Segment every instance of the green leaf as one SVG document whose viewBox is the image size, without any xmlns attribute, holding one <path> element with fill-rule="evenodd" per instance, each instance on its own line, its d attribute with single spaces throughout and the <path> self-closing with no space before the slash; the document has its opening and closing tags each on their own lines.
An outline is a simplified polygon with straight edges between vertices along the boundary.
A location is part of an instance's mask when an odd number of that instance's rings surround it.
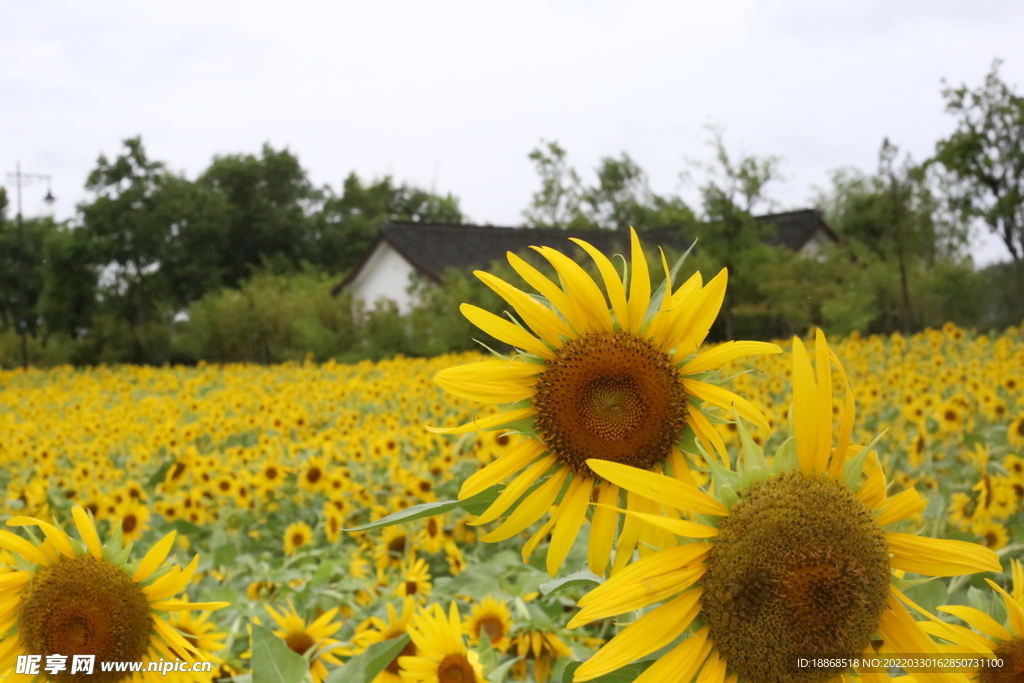
<svg viewBox="0 0 1024 683">
<path fill-rule="evenodd" d="M 349 659 L 344 666 L 333 671 L 325 679 L 324 683 L 369 683 L 399 655 L 410 639 L 407 633 L 401 636 L 371 645 L 362 653 Z"/>
<path fill-rule="evenodd" d="M 290 649 L 286 643 L 265 627 L 252 624 L 252 683 L 302 683 L 309 668 L 308 662 L 301 656 Z"/>
<path fill-rule="evenodd" d="M 172 522 L 171 526 L 176 529 L 179 533 L 192 538 L 198 538 L 206 535 L 210 532 L 186 520 L 179 519 Z"/>
<path fill-rule="evenodd" d="M 592 683 L 631 683 L 645 671 L 655 660 L 645 660 L 626 665 L 617 670 L 594 679 Z M 562 677 L 562 683 L 572 683 L 573 678 L 575 671 L 584 663 L 580 662 L 571 662 L 565 667 Z"/>
<path fill-rule="evenodd" d="M 177 462 L 176 458 L 170 458 L 160 466 L 160 467 L 149 479 L 144 486 L 145 489 L 151 491 L 159 484 L 163 482 L 169 469 Z"/>
<path fill-rule="evenodd" d="M 499 666 L 494 668 L 487 676 L 487 680 L 491 683 L 503 683 L 511 667 L 523 659 L 523 656 L 519 656 L 503 663 Z"/>
<path fill-rule="evenodd" d="M 690 248 L 678 258 L 671 268 L 668 280 L 663 280 L 652 296 L 647 310 L 645 314 L 643 325 L 647 325 L 661 307 L 662 302 L 665 296 L 667 289 L 667 285 L 670 279 L 673 283 L 683 263 L 695 246 L 696 241 L 694 241 Z"/>
<path fill-rule="evenodd" d="M 539 591 L 546 596 L 565 589 L 576 586 L 594 586 L 603 583 L 603 578 L 595 574 L 587 569 L 583 569 L 567 576 L 542 583 L 539 587 Z"/>
<path fill-rule="evenodd" d="M 478 514 L 493 502 L 505 487 L 501 485 L 496 485 L 474 496 L 462 501 L 457 500 L 432 502 L 413 506 L 387 516 L 374 522 L 352 528 L 342 529 L 349 532 L 367 531 L 394 525 L 427 517 L 436 516 L 457 508 L 462 508 L 473 514 Z"/>
<path fill-rule="evenodd" d="M 779 474 L 797 469 L 799 465 L 796 448 L 796 438 L 791 436 L 782 443 L 775 453 L 771 467 L 772 474 Z"/>
<path fill-rule="evenodd" d="M 887 428 L 880 433 L 856 456 L 848 461 L 845 466 L 844 479 L 845 484 L 854 491 L 859 491 L 861 486 L 861 479 L 865 462 L 868 455 L 882 437 L 888 432 Z"/>
</svg>

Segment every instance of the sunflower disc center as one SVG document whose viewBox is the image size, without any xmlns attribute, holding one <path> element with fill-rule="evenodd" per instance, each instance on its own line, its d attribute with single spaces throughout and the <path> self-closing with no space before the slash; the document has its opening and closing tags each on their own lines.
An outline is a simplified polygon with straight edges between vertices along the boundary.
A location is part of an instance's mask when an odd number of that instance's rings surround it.
<svg viewBox="0 0 1024 683">
<path fill-rule="evenodd" d="M 647 469 L 666 458 L 685 426 L 687 400 L 678 370 L 667 355 L 648 341 L 627 332 L 588 334 L 567 343 L 539 377 L 534 400 L 537 411 L 536 424 L 552 452 L 563 465 L 580 474 L 594 476 L 584 462 L 589 458 L 598 458 Z"/>
<path fill-rule="evenodd" d="M 437 678 L 440 683 L 473 683 L 476 679 L 473 667 L 464 654 L 457 653 L 447 655 L 440 663 L 437 670 Z"/>
<path fill-rule="evenodd" d="M 995 657 L 1003 660 L 1004 666 L 999 668 L 993 667 L 985 667 L 980 669 L 978 677 L 978 683 L 1019 683 L 1024 680 L 1024 638 L 1015 638 L 998 645 L 993 651 Z"/>
<path fill-rule="evenodd" d="M 883 529 L 875 522 L 873 514 L 850 489 L 833 479 L 790 472 L 752 485 L 721 523 L 719 536 L 709 554 L 704 582 L 703 607 L 711 637 L 730 666 L 741 678 L 754 683 L 823 683 L 840 671 L 836 670 L 801 671 L 795 667 L 796 658 L 808 655 L 859 655 L 877 630 L 889 591 L 890 567 L 888 548 Z"/>
<path fill-rule="evenodd" d="M 116 661 L 142 661 L 147 650 L 154 624 L 147 599 L 140 588 L 123 569 L 108 562 L 87 555 L 74 558 L 63 558 L 54 565 L 40 569 L 35 574 L 18 609 L 19 632 L 28 653 L 69 655 L 96 655 L 97 663 L 93 675 L 88 678 L 98 683 L 113 683 L 126 677 L 124 673 L 107 673 L 100 670 L 99 662 Z M 54 681 L 72 681 L 78 679 L 67 670 L 49 677 Z"/>
</svg>

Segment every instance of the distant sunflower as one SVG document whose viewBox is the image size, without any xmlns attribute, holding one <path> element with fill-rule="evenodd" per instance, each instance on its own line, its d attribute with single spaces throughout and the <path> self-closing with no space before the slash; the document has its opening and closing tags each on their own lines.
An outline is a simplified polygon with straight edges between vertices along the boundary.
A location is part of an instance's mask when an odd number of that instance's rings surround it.
<svg viewBox="0 0 1024 683">
<path fill-rule="evenodd" d="M 491 596 L 487 596 L 477 604 L 473 605 L 470 617 L 466 620 L 465 627 L 471 645 L 475 645 L 481 641 L 481 634 L 486 634 L 493 648 L 504 652 L 510 644 L 510 632 L 513 624 L 510 611 L 506 602 L 497 600 Z"/>
<path fill-rule="evenodd" d="M 520 533 L 550 511 L 561 490 L 567 485 L 561 504 L 524 549 L 524 557 L 550 532 L 546 568 L 553 575 L 563 562 L 583 524 L 591 500 L 606 504 L 592 515 L 588 561 L 592 572 L 605 573 L 615 539 L 618 515 L 610 506 L 619 502 L 620 488 L 603 480 L 587 463 L 591 458 L 655 471 L 667 465 L 678 480 L 691 481 L 689 468 L 679 446 L 688 430 L 724 457 L 724 442 L 703 411 L 712 406 L 732 410 L 768 431 L 768 421 L 754 405 L 730 391 L 704 381 L 705 374 L 741 357 L 782 352 L 775 344 L 745 341 L 727 343 L 695 356 L 722 306 L 728 276 L 724 269 L 705 286 L 699 272 L 674 290 L 665 255 L 661 254 L 667 286 L 652 299 L 647 261 L 635 232 L 631 231 L 631 271 L 629 291 L 610 260 L 586 241 L 572 240 L 594 259 L 608 295 L 574 260 L 549 247 L 534 247 L 553 266 L 563 285 L 559 286 L 514 254 L 507 254 L 511 266 L 546 299 L 547 304 L 482 270 L 474 273 L 509 304 L 532 331 L 469 304 L 460 306 L 464 315 L 484 332 L 520 350 L 510 360 L 489 360 L 442 370 L 434 379 L 444 390 L 461 397 L 489 404 L 512 404 L 503 412 L 456 428 L 431 428 L 434 432 L 458 434 L 483 429 L 515 429 L 531 437 L 512 444 L 500 457 L 465 481 L 458 497 L 466 499 L 511 476 L 518 475 L 474 524 L 491 523 L 523 499 L 499 527 L 481 538 L 487 542 L 501 541 Z M 614 567 L 624 566 L 647 528 L 627 519 L 620 536 Z M 647 502 L 628 496 L 627 509 L 658 513 Z M 551 475 L 531 493 L 526 492 L 547 473 Z"/>
<path fill-rule="evenodd" d="M 482 666 L 477 653 L 468 650 L 464 641 L 459 613 L 456 604 L 452 601 L 447 617 L 441 605 L 433 604 L 413 618 L 408 630 L 410 636 L 418 651 L 416 655 L 399 657 L 402 678 L 413 683 L 484 683 Z"/>
<path fill-rule="evenodd" d="M 525 680 L 527 676 L 528 663 L 533 662 L 534 680 L 538 683 L 548 683 L 554 662 L 560 658 L 573 656 L 572 650 L 554 632 L 533 628 L 519 631 L 513 636 L 507 654 L 524 658 L 512 666 L 511 674 L 519 680 Z"/>
<path fill-rule="evenodd" d="M 18 656 L 27 654 L 96 655 L 95 673 L 86 677 L 97 683 L 112 683 L 130 678 L 131 674 L 101 672 L 99 662 L 119 661 L 195 660 L 208 658 L 207 652 L 181 635 L 166 619 L 167 613 L 191 610 L 215 610 L 229 605 L 225 602 L 192 603 L 173 598 L 189 585 L 200 559 L 196 555 L 183 571 L 178 565 L 163 566 L 176 538 L 175 531 L 164 536 L 137 562 L 131 562 L 123 551 L 118 526 L 107 543 L 102 545 L 93 520 L 82 507 L 73 507 L 72 516 L 81 540 L 73 538 L 57 525 L 22 516 L 7 520 L 8 527 L 37 527 L 46 538 L 40 543 L 0 529 L 0 549 L 9 551 L 20 569 L 0 575 L 0 675 L 11 674 Z M 141 681 L 163 681 L 161 673 L 142 673 Z M 60 680 L 78 680 L 79 676 Z"/>
<path fill-rule="evenodd" d="M 341 628 L 342 624 L 334 620 L 340 609 L 334 608 L 322 614 L 309 624 L 298 614 L 290 599 L 287 608 L 277 612 L 269 604 L 264 607 L 279 627 L 273 633 L 283 640 L 292 651 L 307 658 L 310 663 L 310 673 L 315 683 L 322 683 L 328 673 L 324 663 L 339 665 L 343 662 L 337 656 L 348 656 L 353 653 L 349 647 L 331 636 Z"/>
<path fill-rule="evenodd" d="M 396 589 L 396 594 L 400 597 L 414 597 L 421 603 L 426 603 L 426 596 L 432 591 L 431 575 L 425 559 L 416 559 L 415 554 L 410 554 L 408 560 L 402 562 L 402 578 Z"/>
<path fill-rule="evenodd" d="M 401 616 L 399 616 L 394 606 L 390 602 L 387 606 L 388 622 L 384 621 L 378 617 L 371 617 L 365 624 L 358 627 L 352 641 L 359 648 L 364 649 L 375 643 L 386 641 L 406 634 L 415 611 L 415 601 L 411 598 L 404 598 Z M 401 670 L 399 658 L 417 655 L 418 651 L 415 643 L 411 639 L 401 651 L 374 679 L 372 683 L 402 683 Z"/>
<path fill-rule="evenodd" d="M 648 515 L 642 518 L 691 541 L 650 555 L 618 573 L 579 600 L 582 610 L 569 622 L 570 627 L 662 603 L 623 630 L 575 672 L 575 681 L 588 681 L 669 645 L 699 620 L 701 627 L 665 654 L 636 680 L 641 683 L 690 680 L 699 670 L 702 683 L 723 683 L 727 671 L 747 682 L 825 683 L 846 672 L 836 669 L 795 671 L 795 658 L 809 654 L 870 654 L 872 638 L 880 637 L 882 653 L 936 653 L 935 645 L 903 606 L 906 598 L 891 581 L 893 569 L 930 576 L 956 576 L 982 571 L 1002 571 L 996 553 L 977 544 L 885 531 L 885 527 L 921 511 L 927 503 L 914 488 L 887 498 L 885 477 L 870 450 L 849 445 L 854 423 L 854 399 L 841 366 L 818 331 L 815 370 L 799 338 L 793 341 L 794 438 L 785 443 L 769 467 L 759 449 L 744 447 L 742 466 L 731 472 L 719 467 L 714 496 L 676 479 L 615 463 L 590 460 L 591 467 L 611 482 L 696 516 L 699 522 Z M 833 449 L 831 359 L 846 386 L 837 444 Z M 943 675 L 919 673 L 918 680 L 944 681 Z"/>
<path fill-rule="evenodd" d="M 291 556 L 300 548 L 311 543 L 313 536 L 313 532 L 310 526 L 303 521 L 291 523 L 285 530 L 283 543 L 285 555 Z"/>
</svg>

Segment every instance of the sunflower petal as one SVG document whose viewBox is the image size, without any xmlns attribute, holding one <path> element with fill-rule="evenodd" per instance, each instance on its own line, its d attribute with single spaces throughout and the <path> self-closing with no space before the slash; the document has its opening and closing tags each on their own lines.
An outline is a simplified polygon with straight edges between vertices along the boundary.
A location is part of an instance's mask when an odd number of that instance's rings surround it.
<svg viewBox="0 0 1024 683">
<path fill-rule="evenodd" d="M 527 496 L 499 527 L 479 539 L 485 542 L 496 542 L 505 540 L 519 533 L 535 522 L 548 512 L 561 489 L 570 472 L 565 468 L 560 468 L 533 492 Z"/>
<path fill-rule="evenodd" d="M 516 443 L 497 459 L 467 478 L 463 484 L 458 496 L 459 500 L 464 500 L 480 493 L 529 465 L 546 450 L 546 445 L 538 439 L 530 438 Z"/>
<path fill-rule="evenodd" d="M 729 341 L 702 353 L 684 365 L 680 370 L 681 374 L 687 375 L 700 373 L 716 369 L 727 363 L 737 359 L 756 355 L 775 354 L 782 353 L 782 349 L 778 345 L 764 342 L 750 341 Z"/>
<path fill-rule="evenodd" d="M 997 554 L 986 547 L 973 543 L 948 539 L 937 539 L 917 536 L 905 533 L 892 532 L 885 534 L 893 557 L 891 561 L 892 568 L 930 576 L 948 577 L 986 571 L 1001 572 L 1001 566 Z"/>
<path fill-rule="evenodd" d="M 626 329 L 629 324 L 629 319 L 625 289 L 618 273 L 609 259 L 597 249 L 588 243 L 578 238 L 569 239 L 585 250 L 595 262 L 602 277 L 609 300 L 618 323 L 621 329 Z"/>
<path fill-rule="evenodd" d="M 588 459 L 587 464 L 596 474 L 621 487 L 660 502 L 664 505 L 688 512 L 721 516 L 727 516 L 730 512 L 721 502 L 697 488 L 666 476 L 631 467 L 623 464 L 597 459 Z"/>
<path fill-rule="evenodd" d="M 697 588 L 687 592 L 651 611 L 632 623 L 614 637 L 577 670 L 573 680 L 584 681 L 612 672 L 669 644 L 687 629 L 700 610 L 699 602 L 703 590 Z"/>
<path fill-rule="evenodd" d="M 12 527 L 23 526 L 36 526 L 40 528 L 45 536 L 56 548 L 60 553 L 69 558 L 73 558 L 76 556 L 68 537 L 67 534 L 53 525 L 34 518 L 22 516 L 16 516 L 7 521 L 7 525 Z"/>
<path fill-rule="evenodd" d="M 883 506 L 878 512 L 876 520 L 879 525 L 884 526 L 904 519 L 923 510 L 927 507 L 928 501 L 924 498 L 913 488 L 908 488 L 896 495 L 887 498 Z"/>
<path fill-rule="evenodd" d="M 90 517 L 82 507 L 78 506 L 73 506 L 72 511 L 74 523 L 82 540 L 91 554 L 97 559 L 102 559 L 102 545 L 97 531 L 95 525 Z"/>
<path fill-rule="evenodd" d="M 489 273 L 482 271 L 474 271 L 475 275 L 486 285 L 509 303 L 524 322 L 529 327 L 542 339 L 556 348 L 560 346 L 560 337 L 572 337 L 573 333 L 568 324 L 556 313 L 536 300 L 530 295 Z"/>
<path fill-rule="evenodd" d="M 150 549 L 142 559 L 132 577 L 132 581 L 138 583 L 145 580 L 163 563 L 173 546 L 177 532 L 172 530 L 151 547 Z"/>
<path fill-rule="evenodd" d="M 425 429 L 430 432 L 441 434 L 463 434 L 471 432 L 498 428 L 532 416 L 536 414 L 536 408 L 530 405 L 529 407 L 505 411 L 501 413 L 481 418 L 475 418 L 473 422 L 455 427 L 437 427 L 426 425 Z"/>
<path fill-rule="evenodd" d="M 599 576 L 603 576 L 609 562 L 618 519 L 618 515 L 613 509 L 613 504 L 618 502 L 620 488 L 613 484 L 604 483 L 597 486 L 597 504 L 592 517 L 588 545 L 588 566 L 593 573 Z"/>
<path fill-rule="evenodd" d="M 535 337 L 529 332 L 510 321 L 471 304 L 463 303 L 460 307 L 460 311 L 472 324 L 493 337 L 510 345 L 549 360 L 554 358 L 554 352 L 541 340 Z"/>
<path fill-rule="evenodd" d="M 573 477 L 562 501 L 558 515 L 558 520 L 554 527 L 546 560 L 546 567 L 550 575 L 554 577 L 572 547 L 586 518 L 586 513 L 593 489 L 594 481 L 591 477 Z"/>
<path fill-rule="evenodd" d="M 566 320 L 571 328 L 578 332 L 586 328 L 586 319 L 579 311 L 577 307 L 564 290 L 527 262 L 512 252 L 507 252 L 507 260 L 513 268 L 524 280 L 547 300 Z"/>
<path fill-rule="evenodd" d="M 689 682 L 705 663 L 712 649 L 712 644 L 708 639 L 709 627 L 704 627 L 658 659 L 636 679 L 633 683 L 668 683 Z"/>
<path fill-rule="evenodd" d="M 687 538 L 711 538 L 716 536 L 720 533 L 717 528 L 693 522 L 667 517 L 660 515 L 645 513 L 627 509 L 612 508 L 617 511 L 641 520 L 646 523 L 665 530 L 673 534 Z M 598 503 L 597 507 L 605 507 Z"/>
<path fill-rule="evenodd" d="M 998 622 L 986 613 L 972 607 L 960 605 L 946 605 L 937 607 L 937 610 L 951 614 L 961 619 L 983 634 L 1001 641 L 1008 641 L 1013 639 L 1012 635 Z"/>
<path fill-rule="evenodd" d="M 766 418 L 754 404 L 732 392 L 711 384 L 694 380 L 683 379 L 684 388 L 688 393 L 725 410 L 730 415 L 734 409 L 739 415 L 767 432 L 772 431 Z"/>
<path fill-rule="evenodd" d="M 556 458 L 550 455 L 531 465 L 517 477 L 502 491 L 491 505 L 481 515 L 469 522 L 469 524 L 476 526 L 488 523 L 496 519 L 507 510 L 542 476 L 556 463 Z"/>
<path fill-rule="evenodd" d="M 594 280 L 574 261 L 564 254 L 549 247 L 532 247 L 550 262 L 560 277 L 571 299 L 587 322 L 587 331 L 611 331 L 613 327 L 612 318 L 604 295 Z"/>
<path fill-rule="evenodd" d="M 16 554 L 36 564 L 47 566 L 51 564 L 50 560 L 36 545 L 25 539 L 11 532 L 4 530 L 0 530 L 0 549 L 4 549 Z"/>
<path fill-rule="evenodd" d="M 629 330 L 635 334 L 639 331 L 645 319 L 650 302 L 651 286 L 646 257 L 643 252 L 635 229 L 630 227 L 631 253 L 631 269 L 629 287 L 628 309 L 629 313 Z"/>
</svg>

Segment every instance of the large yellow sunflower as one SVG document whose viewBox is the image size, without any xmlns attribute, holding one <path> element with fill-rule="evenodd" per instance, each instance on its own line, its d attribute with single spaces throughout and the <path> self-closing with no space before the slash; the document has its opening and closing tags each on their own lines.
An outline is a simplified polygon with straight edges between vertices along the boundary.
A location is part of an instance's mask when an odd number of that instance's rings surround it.
<svg viewBox="0 0 1024 683">
<path fill-rule="evenodd" d="M 556 269 L 561 287 L 513 253 L 508 254 L 509 262 L 519 275 L 545 298 L 547 305 L 489 273 L 477 271 L 476 275 L 510 305 L 534 334 L 514 323 L 465 303 L 460 310 L 477 327 L 518 350 L 510 359 L 482 361 L 448 369 L 437 374 L 436 382 L 452 394 L 484 403 L 511 404 L 505 412 L 454 428 L 432 428 L 436 433 L 463 433 L 481 429 L 515 429 L 529 436 L 465 481 L 458 497 L 464 500 L 517 473 L 516 477 L 474 524 L 494 522 L 521 499 L 519 506 L 483 541 L 501 541 L 519 533 L 548 513 L 564 488 L 561 503 L 524 549 L 524 558 L 550 532 L 546 568 L 554 576 L 582 527 L 591 500 L 610 506 L 619 503 L 620 487 L 602 480 L 588 464 L 589 458 L 658 471 L 667 464 L 676 479 L 691 483 L 689 468 L 679 446 L 688 430 L 724 458 L 725 444 L 703 411 L 713 406 L 736 411 L 742 416 L 768 431 L 767 419 L 749 401 L 705 380 L 705 374 L 732 360 L 753 355 L 782 352 L 777 345 L 760 342 L 730 342 L 695 356 L 721 308 L 728 276 L 724 269 L 705 286 L 698 272 L 675 290 L 664 254 L 665 286 L 652 297 L 647 261 L 633 230 L 629 292 L 610 260 L 587 242 L 574 239 L 593 259 L 603 280 L 605 292 L 574 260 L 549 247 L 534 247 Z M 611 506 L 594 511 L 589 541 L 589 568 L 597 574 L 605 573 L 616 535 L 618 515 Z M 628 517 L 619 536 L 614 568 L 624 566 L 640 541 L 652 544 L 671 542 L 671 536 Z M 661 513 L 656 503 L 629 494 L 627 509 Z M 550 472 L 550 476 L 531 493 L 526 492 Z"/>
<path fill-rule="evenodd" d="M 818 331 L 814 369 L 800 339 L 793 339 L 794 437 L 785 443 L 769 467 L 759 449 L 748 439 L 735 472 L 716 465 L 714 496 L 678 480 L 618 463 L 591 460 L 590 466 L 609 481 L 692 516 L 692 520 L 640 515 L 685 539 L 682 545 L 641 558 L 583 597 L 569 627 L 662 603 L 623 630 L 575 672 L 575 681 L 587 681 L 669 645 L 683 634 L 696 629 L 639 677 L 641 683 L 668 681 L 687 683 L 700 671 L 701 683 L 723 683 L 728 672 L 749 683 L 824 683 L 847 673 L 839 669 L 798 670 L 796 658 L 813 654 L 854 656 L 871 651 L 871 640 L 881 639 L 881 653 L 936 653 L 936 646 L 904 607 L 905 598 L 892 581 L 893 569 L 935 577 L 1001 570 L 997 554 L 980 545 L 895 532 L 886 528 L 923 509 L 925 502 L 913 488 L 887 498 L 885 477 L 870 449 L 850 445 L 854 415 L 853 397 L 841 366 Z M 831 359 L 846 387 L 837 441 L 833 449 Z M 934 682 L 955 680 L 953 674 L 919 672 L 915 679 Z M 877 680 L 889 680 L 885 673 L 863 672 Z"/>
<path fill-rule="evenodd" d="M 417 649 L 417 655 L 399 657 L 402 678 L 413 683 L 484 683 L 482 666 L 476 652 L 469 651 L 464 641 L 461 621 L 456 604 L 452 602 L 447 616 L 440 605 L 432 604 L 413 618 L 408 630 L 411 639 Z"/>
<path fill-rule="evenodd" d="M 19 569 L 0 575 L 0 675 L 11 673 L 19 655 L 66 655 L 69 669 L 53 680 L 111 683 L 132 677 L 130 673 L 101 672 L 101 662 L 211 659 L 207 652 L 187 639 L 167 622 L 165 615 L 177 611 L 218 609 L 229 605 L 225 602 L 192 603 L 173 597 L 185 590 L 194 575 L 199 559 L 196 555 L 183 571 L 179 566 L 163 564 L 175 541 L 175 531 L 164 536 L 137 562 L 131 562 L 122 545 L 119 523 L 107 543 L 102 545 L 95 524 L 83 507 L 73 507 L 72 516 L 81 540 L 73 538 L 57 525 L 28 517 L 13 517 L 6 525 L 16 527 L 37 527 L 45 538 L 41 543 L 0 529 L 0 548 L 11 552 Z M 95 655 L 94 674 L 69 674 L 74 655 Z M 160 672 L 143 672 L 140 680 L 155 681 L 164 680 Z"/>
</svg>

